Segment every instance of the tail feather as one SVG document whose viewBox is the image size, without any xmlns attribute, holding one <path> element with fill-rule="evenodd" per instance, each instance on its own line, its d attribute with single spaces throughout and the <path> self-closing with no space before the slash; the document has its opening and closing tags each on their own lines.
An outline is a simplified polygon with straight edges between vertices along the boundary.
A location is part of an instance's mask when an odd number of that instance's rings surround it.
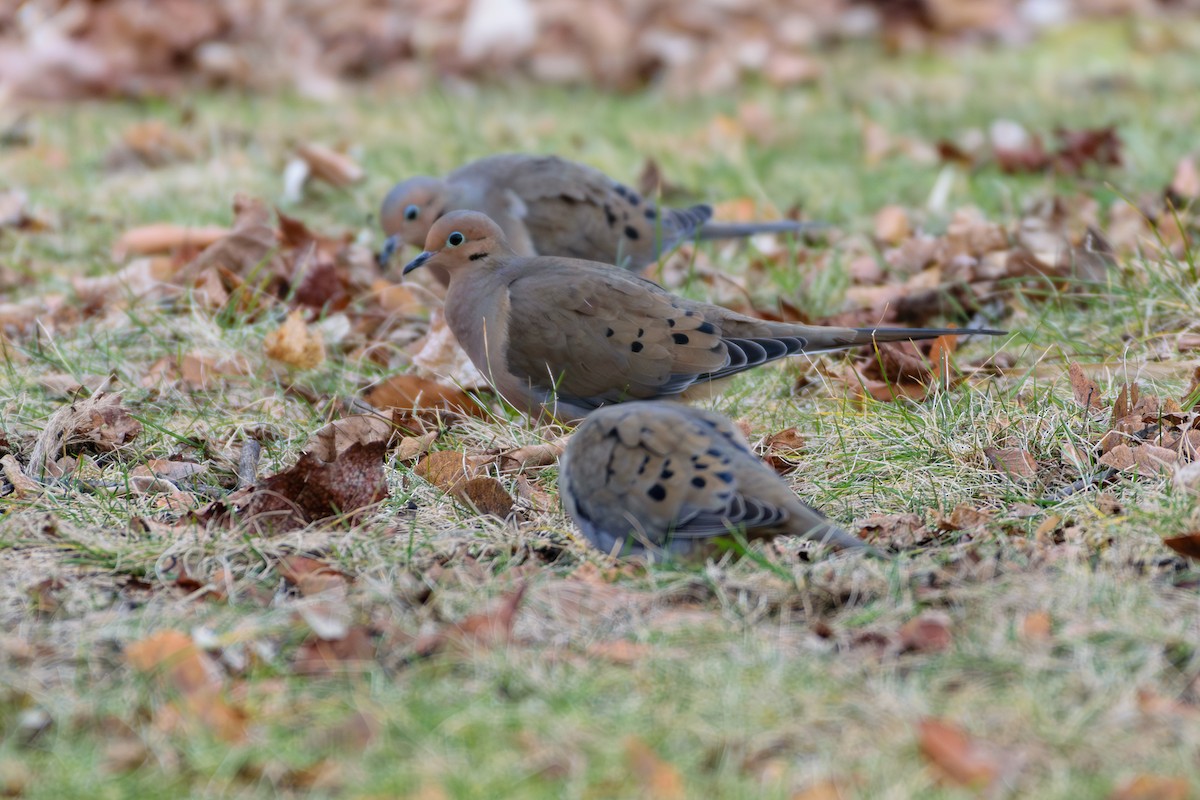
<svg viewBox="0 0 1200 800">
<path fill-rule="evenodd" d="M 828 223 L 812 221 L 779 220 L 747 223 L 730 223 L 706 222 L 699 230 L 698 235 L 700 239 L 742 238 L 764 233 L 787 233 L 799 235 L 831 227 Z"/>
<path fill-rule="evenodd" d="M 807 354 L 834 351 L 878 343 L 925 340 L 946 336 L 988 335 L 993 336 L 1007 335 L 1007 331 L 990 329 L 954 328 L 871 328 L 853 329 L 823 328 L 809 328 L 808 343 L 804 350 Z"/>
</svg>

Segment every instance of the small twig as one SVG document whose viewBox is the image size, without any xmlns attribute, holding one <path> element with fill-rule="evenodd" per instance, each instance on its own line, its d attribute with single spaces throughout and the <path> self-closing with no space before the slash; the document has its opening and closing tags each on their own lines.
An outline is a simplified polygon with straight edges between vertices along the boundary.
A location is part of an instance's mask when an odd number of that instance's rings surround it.
<svg viewBox="0 0 1200 800">
<path fill-rule="evenodd" d="M 257 465 L 261 455 L 261 443 L 255 437 L 247 437 L 244 441 L 239 459 L 238 470 L 238 488 L 244 488 L 254 485 L 257 480 Z"/>
</svg>

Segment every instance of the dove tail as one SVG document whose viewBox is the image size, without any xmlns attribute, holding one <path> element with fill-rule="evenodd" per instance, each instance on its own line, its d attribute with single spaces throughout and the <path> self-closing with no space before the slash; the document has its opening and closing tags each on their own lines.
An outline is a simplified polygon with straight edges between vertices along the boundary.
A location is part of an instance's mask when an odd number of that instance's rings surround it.
<svg viewBox="0 0 1200 800">
<path fill-rule="evenodd" d="M 699 239 L 706 239 L 742 238 L 762 233 L 788 233 L 799 235 L 830 227 L 828 223 L 820 222 L 805 222 L 789 220 L 747 223 L 723 223 L 707 222 L 699 229 Z"/>
<path fill-rule="evenodd" d="M 877 342 L 911 341 L 929 339 L 945 336 L 987 335 L 991 336 L 1006 335 L 1007 331 L 988 329 L 891 328 L 854 329 L 853 345 L 865 345 Z"/>
</svg>

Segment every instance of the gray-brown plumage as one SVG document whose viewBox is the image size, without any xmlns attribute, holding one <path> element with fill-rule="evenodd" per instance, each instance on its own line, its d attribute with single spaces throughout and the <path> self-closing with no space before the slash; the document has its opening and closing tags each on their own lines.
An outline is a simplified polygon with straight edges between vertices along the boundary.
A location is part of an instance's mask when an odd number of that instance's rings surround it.
<svg viewBox="0 0 1200 800">
<path fill-rule="evenodd" d="M 707 204 L 678 209 L 660 208 L 598 170 L 554 156 L 509 154 L 487 157 L 467 164 L 442 179 L 423 176 L 400 182 L 387 195 L 381 207 L 381 225 L 389 238 L 380 257 L 385 262 L 401 244 L 423 245 L 435 220 L 452 210 L 474 210 L 487 214 L 500 226 L 513 249 L 521 255 L 548 255 L 581 258 L 640 270 L 657 259 L 660 253 L 692 238 L 733 238 L 764 232 L 802 232 L 815 226 L 809 223 L 786 221 L 743 224 L 719 224 L 708 222 L 713 210 Z"/>
<path fill-rule="evenodd" d="M 734 532 L 751 539 L 782 535 L 797 535 L 845 549 L 861 549 L 867 546 L 800 501 L 784 481 L 755 455 L 733 425 L 722 416 L 680 404 L 660 402 L 631 402 L 598 410 L 581 423 L 568 442 L 560 462 L 559 491 L 563 506 L 593 546 L 609 554 L 669 553 L 683 556 L 715 537 Z"/>
<path fill-rule="evenodd" d="M 695 385 L 723 378 L 789 355 L 833 351 L 876 342 L 930 338 L 947 334 L 999 332 L 932 329 L 857 329 L 770 322 L 736 313 L 726 308 L 676 297 L 656 284 L 611 265 L 567 258 L 518 256 L 497 225 L 481 213 L 456 210 L 435 222 L 423 253 L 405 267 L 405 274 L 424 265 L 446 271 L 450 281 L 444 307 L 447 323 L 468 355 L 497 391 L 523 411 L 537 417 L 544 410 L 563 420 L 577 419 L 604 405 L 632 400 L 676 398 Z"/>
</svg>

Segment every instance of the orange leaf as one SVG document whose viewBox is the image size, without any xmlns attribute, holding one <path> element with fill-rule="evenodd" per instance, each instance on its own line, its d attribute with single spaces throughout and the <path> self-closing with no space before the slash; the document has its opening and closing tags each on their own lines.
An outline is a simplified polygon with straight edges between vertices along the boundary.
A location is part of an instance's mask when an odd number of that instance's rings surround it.
<svg viewBox="0 0 1200 800">
<path fill-rule="evenodd" d="M 1127 781 L 1109 795 L 1108 800 L 1187 800 L 1191 795 L 1190 785 L 1185 778 L 1140 774 Z"/>
<path fill-rule="evenodd" d="M 1200 560 L 1200 532 L 1193 532 L 1182 535 L 1168 538 L 1162 541 L 1168 547 L 1178 553 L 1192 559 Z"/>
<path fill-rule="evenodd" d="M 981 745 L 956 725 L 933 718 L 925 718 L 918 724 L 918 745 L 921 753 L 938 771 L 953 783 L 982 789 L 991 786 L 999 777 L 1000 765 L 995 757 L 985 751 Z"/>
<path fill-rule="evenodd" d="M 1076 363 L 1070 363 L 1068 373 L 1074 397 L 1077 403 L 1086 408 L 1100 408 L 1103 404 L 1103 398 L 1098 385 L 1085 374 L 1082 367 Z"/>
<path fill-rule="evenodd" d="M 218 667 L 213 660 L 197 648 L 190 637 L 176 630 L 164 630 L 127 646 L 125 653 L 127 661 L 140 672 L 154 674 L 165 680 L 181 696 L 183 717 L 200 722 L 216 736 L 226 741 L 239 741 L 245 738 L 245 713 L 228 705 L 221 696 L 222 682 Z"/>
<path fill-rule="evenodd" d="M 681 800 L 687 796 L 682 776 L 676 768 L 656 755 L 646 742 L 636 736 L 631 735 L 625 741 L 626 760 L 633 775 L 640 783 L 643 791 L 643 796 L 652 800 Z"/>
<path fill-rule="evenodd" d="M 413 375 L 396 375 L 373 387 L 364 393 L 364 400 L 377 408 L 393 408 L 411 410 L 421 409 L 449 411 L 468 415 L 483 416 L 483 411 L 479 404 L 463 390 L 429 379 Z"/>
</svg>

